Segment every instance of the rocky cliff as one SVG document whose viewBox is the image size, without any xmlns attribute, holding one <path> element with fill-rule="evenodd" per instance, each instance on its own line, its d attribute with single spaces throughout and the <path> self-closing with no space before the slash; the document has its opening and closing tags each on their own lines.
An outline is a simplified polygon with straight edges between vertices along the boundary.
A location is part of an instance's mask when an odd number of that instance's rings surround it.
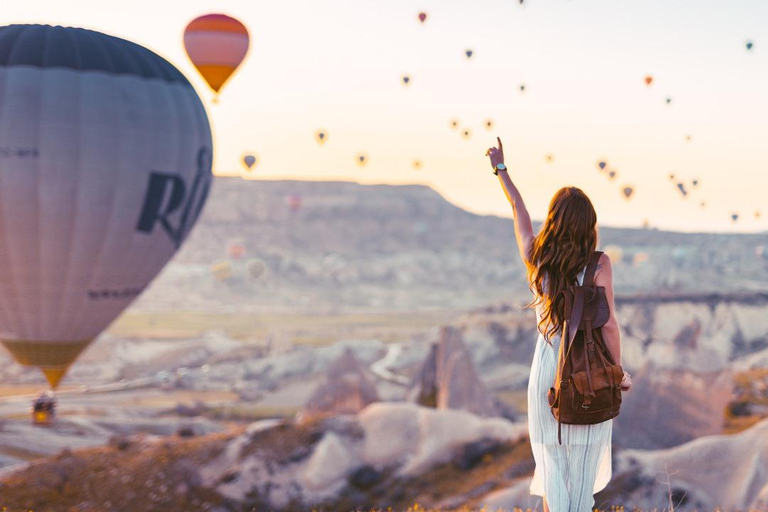
<svg viewBox="0 0 768 512">
<path fill-rule="evenodd" d="M 362 185 L 350 182 L 248 181 L 237 178 L 217 178 L 200 221 L 176 259 L 137 304 L 140 309 L 183 305 L 188 309 L 220 307 L 222 303 L 244 307 L 300 306 L 393 309 L 475 307 L 500 299 L 524 300 L 528 297 L 523 268 L 516 250 L 511 219 L 473 214 L 456 207 L 425 185 Z M 604 227 L 600 230 L 602 247 L 614 246 L 616 292 L 625 293 L 672 291 L 723 292 L 768 291 L 768 251 L 763 250 L 767 235 L 689 234 L 643 229 L 619 229 Z M 265 275 L 252 279 L 245 262 L 256 257 L 267 267 Z M 220 282 L 211 273 L 210 264 L 228 261 L 229 269 Z"/>
</svg>

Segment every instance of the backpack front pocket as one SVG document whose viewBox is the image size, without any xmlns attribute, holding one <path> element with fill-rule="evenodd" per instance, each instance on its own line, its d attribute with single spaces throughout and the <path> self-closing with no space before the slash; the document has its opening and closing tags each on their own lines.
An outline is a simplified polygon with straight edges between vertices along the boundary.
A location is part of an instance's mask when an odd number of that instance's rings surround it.
<svg viewBox="0 0 768 512">
<path fill-rule="evenodd" d="M 590 395 L 589 381 L 586 371 L 579 372 L 571 374 L 571 380 L 574 390 L 574 398 L 573 409 L 575 413 L 590 413 L 615 408 L 621 401 L 621 396 L 619 388 L 623 371 L 620 365 L 610 365 L 604 368 L 594 368 L 590 370 L 593 396 Z"/>
</svg>

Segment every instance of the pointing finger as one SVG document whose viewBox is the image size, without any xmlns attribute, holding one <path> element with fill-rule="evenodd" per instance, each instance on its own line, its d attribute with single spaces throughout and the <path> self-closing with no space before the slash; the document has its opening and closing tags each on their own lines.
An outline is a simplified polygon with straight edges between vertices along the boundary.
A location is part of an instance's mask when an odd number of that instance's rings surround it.
<svg viewBox="0 0 768 512">
<path fill-rule="evenodd" d="M 502 143 L 499 137 L 497 137 L 497 139 L 499 146 L 499 150 L 503 151 L 503 148 Z"/>
</svg>

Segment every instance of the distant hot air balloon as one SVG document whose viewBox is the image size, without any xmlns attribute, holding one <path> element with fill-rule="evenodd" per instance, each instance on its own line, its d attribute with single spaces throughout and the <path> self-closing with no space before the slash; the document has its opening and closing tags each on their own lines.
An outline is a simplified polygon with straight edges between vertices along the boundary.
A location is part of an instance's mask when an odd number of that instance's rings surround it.
<svg viewBox="0 0 768 512">
<path fill-rule="evenodd" d="M 630 199 L 634 191 L 633 187 L 629 186 L 623 188 L 622 192 L 626 199 Z"/>
<path fill-rule="evenodd" d="M 692 136 L 687 134 L 685 138 L 686 142 L 691 142 L 692 138 Z"/>
<path fill-rule="evenodd" d="M 611 170 L 608 172 L 608 176 L 610 180 L 614 180 L 617 176 L 617 171 L 613 170 Z"/>
<path fill-rule="evenodd" d="M 294 213 L 298 212 L 301 208 L 303 203 L 303 199 L 301 195 L 296 193 L 285 196 L 285 203 L 289 210 Z"/>
<path fill-rule="evenodd" d="M 421 168 L 422 164 L 421 160 L 417 159 L 414 159 L 412 164 L 414 168 L 414 169 L 418 170 Z"/>
<path fill-rule="evenodd" d="M 526 87 L 525 84 L 521 84 L 519 87 L 519 88 L 521 92 L 525 92 Z"/>
<path fill-rule="evenodd" d="M 667 104 L 671 104 L 672 100 L 672 98 L 671 97 L 667 97 L 665 101 L 666 101 Z"/>
<path fill-rule="evenodd" d="M 490 130 L 493 128 L 494 124 L 493 120 L 491 119 L 487 119 L 484 124 L 486 128 L 486 129 Z"/>
<path fill-rule="evenodd" d="M 608 162 L 600 160 L 602 161 L 598 161 L 597 165 L 600 171 L 603 171 L 606 167 Z"/>
<path fill-rule="evenodd" d="M 320 129 L 322 130 L 318 130 L 315 134 L 315 138 L 319 145 L 324 145 L 328 138 L 328 135 L 326 130 Z"/>
<path fill-rule="evenodd" d="M 246 269 L 251 278 L 256 280 L 262 277 L 266 273 L 267 267 L 264 261 L 258 258 L 254 258 L 248 260 L 246 264 Z"/>
<path fill-rule="evenodd" d="M 637 267 L 642 265 L 650 260 L 650 255 L 649 257 L 648 253 L 643 252 L 639 252 L 641 253 L 636 253 L 633 258 L 633 266 Z"/>
<path fill-rule="evenodd" d="M 755 220 L 760 219 L 761 215 L 761 211 L 757 210 L 754 213 L 754 218 L 757 219 Z"/>
<path fill-rule="evenodd" d="M 469 139 L 471 136 L 471 130 L 467 129 L 466 129 L 462 132 L 462 136 L 466 139 Z"/>
<path fill-rule="evenodd" d="M 247 253 L 244 240 L 240 239 L 234 239 L 229 242 L 227 246 L 227 253 L 228 257 L 234 260 L 240 260 Z"/>
<path fill-rule="evenodd" d="M 552 154 L 547 154 L 545 158 L 547 163 L 552 163 L 554 160 L 554 155 Z"/>
<path fill-rule="evenodd" d="M 465 54 L 467 58 L 467 59 L 471 59 L 473 55 L 474 51 L 470 49 L 466 49 L 468 50 L 465 50 Z"/>
<path fill-rule="evenodd" d="M 242 62 L 248 52 L 249 44 L 249 36 L 246 27 L 236 19 L 223 14 L 209 14 L 194 19 L 186 28 L 184 35 L 184 44 L 189 58 L 214 92 L 218 94 L 221 89 Z"/>
<path fill-rule="evenodd" d="M 76 358 L 149 284 L 182 245 L 199 217 L 211 185 L 212 137 L 206 111 L 191 84 L 172 64 L 140 45 L 94 31 L 56 26 L 15 25 L 0 27 L 0 73 L 3 77 L 3 99 L 0 120 L 0 148 L 9 148 L 0 162 L 0 198 L 6 213 L 0 250 L 0 340 L 19 363 L 40 368 L 54 389 Z"/>
<path fill-rule="evenodd" d="M 699 187 L 698 186 L 699 182 L 698 179 L 693 179 L 691 183 L 693 188 Z"/>
<path fill-rule="evenodd" d="M 218 261 L 211 265 L 210 269 L 215 278 L 220 282 L 224 282 L 231 278 L 233 273 L 231 264 L 227 261 Z"/>
<path fill-rule="evenodd" d="M 452 119 L 450 122 L 450 126 L 453 130 L 454 129 L 458 128 L 459 124 L 459 121 L 455 119 Z"/>
<path fill-rule="evenodd" d="M 706 206 L 706 201 L 701 201 L 700 203 L 700 207 L 703 208 L 707 207 Z"/>
<path fill-rule="evenodd" d="M 649 75 L 645 77 L 645 83 L 648 87 L 649 86 L 651 85 L 653 81 L 653 77 L 650 75 Z"/>
<path fill-rule="evenodd" d="M 362 167 L 366 165 L 368 161 L 368 157 L 365 153 L 361 153 L 356 156 L 356 161 L 358 165 Z"/>
<path fill-rule="evenodd" d="M 411 80 L 409 76 L 406 75 L 402 77 L 403 84 L 406 86 L 409 85 L 410 81 Z"/>
<path fill-rule="evenodd" d="M 426 21 L 427 17 L 427 13 L 423 12 L 422 12 L 418 14 L 418 18 L 422 24 Z"/>
<path fill-rule="evenodd" d="M 242 161 L 247 171 L 251 171 L 257 161 L 257 157 L 254 155 L 248 154 L 243 156 Z"/>
<path fill-rule="evenodd" d="M 681 182 L 679 182 L 678 184 L 677 182 L 677 187 L 681 194 L 685 197 L 687 196 L 688 192 L 685 187 L 685 184 Z"/>
<path fill-rule="evenodd" d="M 752 50 L 753 46 L 753 42 L 751 41 L 747 41 L 745 44 L 747 50 L 750 51 Z"/>
<path fill-rule="evenodd" d="M 623 249 L 619 246 L 615 245 L 608 245 L 602 250 L 609 258 L 612 263 L 617 264 L 622 262 L 623 257 L 624 253 Z"/>
<path fill-rule="evenodd" d="M 737 213 L 732 213 L 731 216 L 732 222 L 737 222 L 739 218 L 739 214 Z"/>
<path fill-rule="evenodd" d="M 668 177 L 670 181 L 674 181 L 675 179 L 675 175 L 674 173 L 670 173 L 668 176 Z"/>
</svg>

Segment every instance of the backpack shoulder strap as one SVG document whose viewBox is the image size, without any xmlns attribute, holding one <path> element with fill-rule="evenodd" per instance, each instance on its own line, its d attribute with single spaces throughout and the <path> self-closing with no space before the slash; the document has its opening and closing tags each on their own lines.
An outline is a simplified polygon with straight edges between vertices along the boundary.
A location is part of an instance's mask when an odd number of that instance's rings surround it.
<svg viewBox="0 0 768 512">
<path fill-rule="evenodd" d="M 574 287 L 573 290 L 574 293 L 573 304 L 571 311 L 571 318 L 567 320 L 565 332 L 567 343 L 564 347 L 567 354 L 568 348 L 572 345 L 579 327 L 583 313 L 584 301 L 583 289 L 580 287 Z"/>
<path fill-rule="evenodd" d="M 600 257 L 603 253 L 602 251 L 595 251 L 590 257 L 586 270 L 582 285 L 585 286 L 593 286 L 594 276 L 598 262 Z"/>
</svg>

